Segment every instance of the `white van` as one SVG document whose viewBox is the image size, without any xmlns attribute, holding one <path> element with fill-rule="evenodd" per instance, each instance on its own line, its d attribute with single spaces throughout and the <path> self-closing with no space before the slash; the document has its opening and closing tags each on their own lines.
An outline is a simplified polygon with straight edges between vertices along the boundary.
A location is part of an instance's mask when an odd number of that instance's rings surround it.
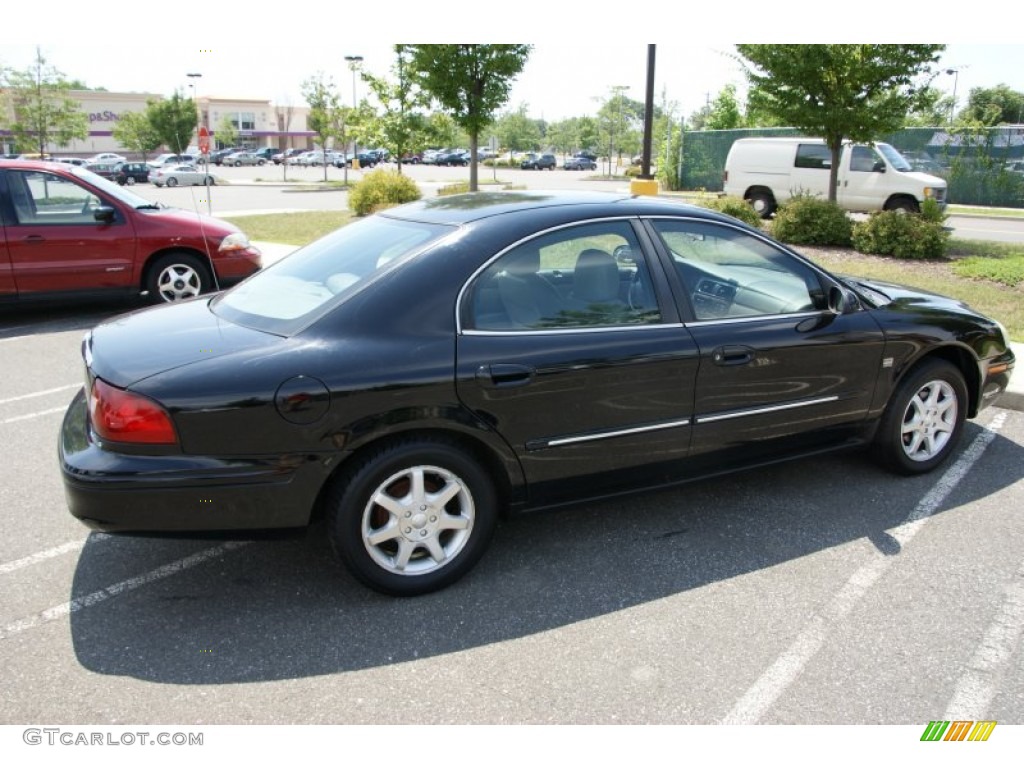
<svg viewBox="0 0 1024 768">
<path fill-rule="evenodd" d="M 724 180 L 725 194 L 745 198 L 763 218 L 769 217 L 778 206 L 797 194 L 810 194 L 827 198 L 831 164 L 831 152 L 822 139 L 797 137 L 779 138 L 740 138 L 733 143 L 726 161 Z M 941 178 L 912 170 L 910 164 L 890 145 L 883 143 L 868 145 L 846 143 L 841 154 L 837 190 L 837 202 L 843 209 L 854 211 L 899 210 L 917 213 L 924 199 L 935 199 L 944 210 L 948 184 Z"/>
</svg>

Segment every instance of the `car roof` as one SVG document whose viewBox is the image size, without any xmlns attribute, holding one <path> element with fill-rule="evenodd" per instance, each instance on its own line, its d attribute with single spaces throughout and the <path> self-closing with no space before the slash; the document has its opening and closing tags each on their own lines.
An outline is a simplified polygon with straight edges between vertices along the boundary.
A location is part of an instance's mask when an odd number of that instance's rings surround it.
<svg viewBox="0 0 1024 768">
<path fill-rule="evenodd" d="M 563 209 L 567 219 L 575 218 L 581 206 L 588 206 L 587 217 L 643 215 L 693 215 L 736 222 L 731 218 L 720 215 L 708 209 L 661 197 L 637 196 L 621 193 L 581 191 L 577 192 L 537 191 L 481 192 L 428 198 L 381 212 L 382 216 L 451 225 L 467 224 L 490 217 L 520 213 L 535 213 L 540 209 L 550 210 L 558 218 L 558 209 Z"/>
</svg>

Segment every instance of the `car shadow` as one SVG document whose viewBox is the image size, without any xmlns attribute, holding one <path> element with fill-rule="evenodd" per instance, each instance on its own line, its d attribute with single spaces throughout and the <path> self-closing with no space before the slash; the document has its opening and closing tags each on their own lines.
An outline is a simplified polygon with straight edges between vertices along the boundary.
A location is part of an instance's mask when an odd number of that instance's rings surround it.
<svg viewBox="0 0 1024 768">
<path fill-rule="evenodd" d="M 87 330 L 104 321 L 122 314 L 148 306 L 140 296 L 127 299 L 113 300 L 78 301 L 72 304 L 43 303 L 24 306 L 0 306 L 0 340 L 35 335 L 78 330 Z"/>
<path fill-rule="evenodd" d="M 865 538 L 887 557 L 900 557 L 900 544 L 888 531 L 901 524 L 941 475 L 899 478 L 880 470 L 863 452 L 847 452 L 561 511 L 516 515 L 502 523 L 488 553 L 472 573 L 447 590 L 416 598 L 392 599 L 363 588 L 336 563 L 320 524 L 297 536 L 253 541 L 233 549 L 212 541 L 91 536 L 79 559 L 70 596 L 87 605 L 70 616 L 73 646 L 80 664 L 93 672 L 175 684 L 222 684 L 290 679 L 387 666 L 526 637 L 696 589 Z M 937 514 L 997 492 L 1018 480 L 1015 473 L 974 469 L 955 489 Z M 1024 448 L 997 435 L 980 464 L 1024 466 Z M 968 423 L 961 451 L 981 430 Z M 193 567 L 168 566 L 191 556 L 199 563 Z"/>
</svg>

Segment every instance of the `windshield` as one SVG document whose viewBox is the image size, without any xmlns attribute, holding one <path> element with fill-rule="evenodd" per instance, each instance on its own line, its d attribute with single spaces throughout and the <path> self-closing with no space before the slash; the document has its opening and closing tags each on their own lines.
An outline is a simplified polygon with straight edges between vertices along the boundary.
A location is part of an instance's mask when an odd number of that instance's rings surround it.
<svg viewBox="0 0 1024 768">
<path fill-rule="evenodd" d="M 75 166 L 69 166 L 69 170 L 76 176 L 87 182 L 91 185 L 99 189 L 107 195 L 116 199 L 134 208 L 152 207 L 156 204 L 142 197 L 111 181 L 81 167 Z"/>
<path fill-rule="evenodd" d="M 878 151 L 883 155 L 894 170 L 904 172 L 913 170 L 905 158 L 893 146 L 883 143 L 879 143 L 875 145 Z"/>
<path fill-rule="evenodd" d="M 451 227 L 374 216 L 343 227 L 259 272 L 235 288 L 219 296 L 211 305 L 215 314 L 240 325 L 286 336 L 297 332 L 370 283 L 379 275 L 384 274 L 421 251 L 426 245 L 452 231 Z"/>
</svg>

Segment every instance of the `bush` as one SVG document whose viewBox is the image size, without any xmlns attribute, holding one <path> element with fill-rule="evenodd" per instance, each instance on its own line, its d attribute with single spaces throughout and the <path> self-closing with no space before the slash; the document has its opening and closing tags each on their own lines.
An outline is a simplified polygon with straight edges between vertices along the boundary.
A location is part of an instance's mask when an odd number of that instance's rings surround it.
<svg viewBox="0 0 1024 768">
<path fill-rule="evenodd" d="M 377 170 L 364 176 L 362 180 L 354 185 L 349 193 L 349 208 L 358 215 L 364 216 L 379 210 L 420 199 L 422 195 L 416 183 L 408 177 L 391 170 Z"/>
<path fill-rule="evenodd" d="M 778 209 L 772 227 L 773 236 L 786 243 L 801 245 L 834 246 L 846 247 L 851 244 L 852 224 L 845 211 L 835 203 L 813 196 L 799 195 L 792 198 Z"/>
<path fill-rule="evenodd" d="M 438 196 L 456 195 L 470 192 L 470 185 L 468 181 L 462 181 L 440 187 L 437 191 Z"/>
<path fill-rule="evenodd" d="M 760 228 L 761 221 L 760 217 L 748 203 L 741 198 L 732 196 L 699 199 L 698 204 L 706 208 L 734 217 L 755 228 Z"/>
<path fill-rule="evenodd" d="M 949 233 L 943 228 L 942 223 L 929 220 L 918 214 L 908 214 L 897 211 L 882 211 L 871 214 L 867 220 L 856 224 L 853 229 L 853 245 L 859 252 L 908 259 L 932 259 L 945 257 Z"/>
</svg>

